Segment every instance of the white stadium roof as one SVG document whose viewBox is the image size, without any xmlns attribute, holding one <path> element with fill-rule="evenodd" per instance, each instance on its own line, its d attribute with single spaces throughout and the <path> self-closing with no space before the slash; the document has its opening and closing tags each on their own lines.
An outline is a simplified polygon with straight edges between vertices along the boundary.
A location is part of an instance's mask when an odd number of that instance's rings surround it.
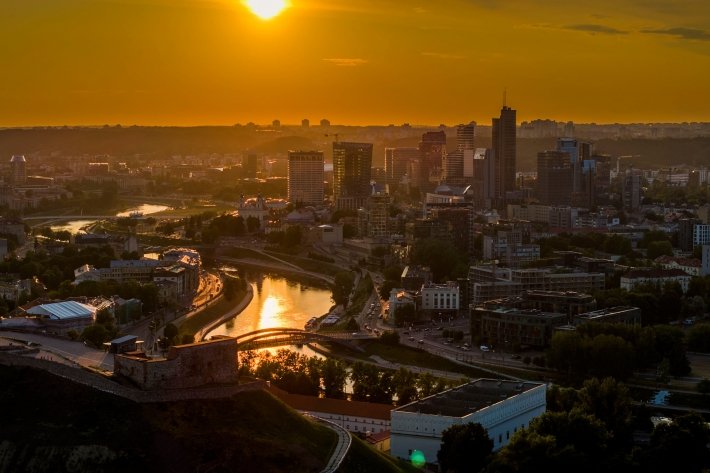
<svg viewBox="0 0 710 473">
<path fill-rule="evenodd" d="M 73 301 L 65 301 L 61 302 L 37 305 L 25 311 L 29 314 L 47 317 L 52 320 L 66 320 L 80 318 L 90 318 L 94 316 L 97 310 L 92 306 Z"/>
</svg>

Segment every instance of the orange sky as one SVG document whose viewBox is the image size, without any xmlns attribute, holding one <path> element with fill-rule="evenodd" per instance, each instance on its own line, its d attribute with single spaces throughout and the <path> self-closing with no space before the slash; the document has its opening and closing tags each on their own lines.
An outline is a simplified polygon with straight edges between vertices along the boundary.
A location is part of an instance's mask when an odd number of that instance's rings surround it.
<svg viewBox="0 0 710 473">
<path fill-rule="evenodd" d="M 710 1 L 704 0 L 428 0 L 291 0 L 291 7 L 269 22 L 256 18 L 237 0 L 0 0 L 0 126 L 53 125 L 175 125 L 269 123 L 276 118 L 289 125 L 308 117 L 313 124 L 325 117 L 335 124 L 455 124 L 474 120 L 487 125 L 500 108 L 504 86 L 508 91 L 508 104 L 518 110 L 518 121 L 540 118 L 586 122 L 710 121 Z"/>
</svg>

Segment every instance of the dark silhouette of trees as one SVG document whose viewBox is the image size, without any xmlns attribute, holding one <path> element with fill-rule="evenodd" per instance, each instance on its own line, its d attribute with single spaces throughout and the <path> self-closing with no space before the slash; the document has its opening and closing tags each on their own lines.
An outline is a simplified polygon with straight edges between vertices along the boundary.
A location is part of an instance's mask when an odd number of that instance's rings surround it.
<svg viewBox="0 0 710 473">
<path fill-rule="evenodd" d="M 440 471 L 447 473 L 479 472 L 484 468 L 493 449 L 493 441 L 489 438 L 486 430 L 478 423 L 470 423 L 461 425 L 453 425 L 442 432 L 442 443 L 437 455 Z"/>
</svg>

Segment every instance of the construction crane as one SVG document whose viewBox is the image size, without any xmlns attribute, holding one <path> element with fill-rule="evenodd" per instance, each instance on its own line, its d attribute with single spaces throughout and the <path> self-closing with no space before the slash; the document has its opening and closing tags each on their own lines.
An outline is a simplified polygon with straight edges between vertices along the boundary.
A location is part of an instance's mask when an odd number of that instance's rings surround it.
<svg viewBox="0 0 710 473">
<path fill-rule="evenodd" d="M 334 133 L 330 134 L 324 134 L 325 137 L 334 136 L 334 142 L 337 143 L 339 142 L 339 133 Z"/>
</svg>

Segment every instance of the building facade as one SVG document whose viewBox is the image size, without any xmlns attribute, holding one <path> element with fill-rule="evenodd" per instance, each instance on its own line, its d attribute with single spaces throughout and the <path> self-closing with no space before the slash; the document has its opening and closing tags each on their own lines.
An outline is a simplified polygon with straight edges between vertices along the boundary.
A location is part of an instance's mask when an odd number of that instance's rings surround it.
<svg viewBox="0 0 710 473">
<path fill-rule="evenodd" d="M 495 191 L 497 199 L 504 200 L 507 192 L 512 192 L 515 188 L 515 182 L 517 151 L 516 110 L 503 106 L 501 110 L 499 118 L 494 118 L 492 122 L 492 132 L 493 154 L 495 162 Z"/>
<path fill-rule="evenodd" d="M 319 151 L 289 151 L 288 158 L 288 200 L 294 204 L 311 205 L 322 205 L 324 198 L 324 161 L 323 152 Z"/>
<path fill-rule="evenodd" d="M 372 150 L 373 145 L 369 143 L 341 142 L 335 141 L 333 145 L 333 188 L 336 210 L 356 210 L 364 205 L 365 201 L 370 194 L 371 190 L 370 184 L 371 178 Z"/>
<path fill-rule="evenodd" d="M 391 455 L 407 461 L 415 450 L 422 452 L 427 463 L 437 463 L 437 453 L 441 446 L 442 432 L 453 425 L 461 425 L 469 423 L 480 423 L 486 430 L 493 443 L 494 452 L 508 444 L 509 440 L 518 430 L 528 427 L 532 420 L 546 411 L 546 385 L 540 383 L 507 381 L 490 379 L 479 379 L 463 385 L 394 409 L 391 414 Z"/>
</svg>

